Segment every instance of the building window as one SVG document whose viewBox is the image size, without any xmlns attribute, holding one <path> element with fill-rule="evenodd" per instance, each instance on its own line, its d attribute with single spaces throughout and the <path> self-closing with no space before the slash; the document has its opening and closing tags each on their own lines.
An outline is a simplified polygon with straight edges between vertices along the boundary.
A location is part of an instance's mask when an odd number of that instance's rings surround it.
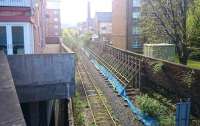
<svg viewBox="0 0 200 126">
<path fill-rule="evenodd" d="M 141 46 L 141 45 L 139 41 L 140 40 L 134 40 L 131 45 L 132 48 L 140 48 Z"/>
<path fill-rule="evenodd" d="M 141 5 L 141 1 L 139 0 L 133 0 L 133 7 L 140 7 Z"/>
<path fill-rule="evenodd" d="M 139 26 L 133 26 L 132 31 L 133 34 L 140 34 L 140 30 Z"/>
<path fill-rule="evenodd" d="M 133 20 L 134 19 L 138 19 L 140 16 L 140 12 L 133 12 L 132 15 Z"/>
<path fill-rule="evenodd" d="M 0 26 L 0 50 L 3 50 L 7 55 L 7 41 L 6 30 L 6 26 Z"/>
</svg>

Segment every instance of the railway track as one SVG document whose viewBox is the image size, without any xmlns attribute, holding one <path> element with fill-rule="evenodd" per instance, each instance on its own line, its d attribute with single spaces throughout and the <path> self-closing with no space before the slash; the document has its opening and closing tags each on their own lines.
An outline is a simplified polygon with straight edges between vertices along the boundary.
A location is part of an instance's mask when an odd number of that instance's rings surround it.
<svg viewBox="0 0 200 126">
<path fill-rule="evenodd" d="M 113 119 L 112 113 L 109 109 L 109 108 L 106 104 L 105 99 L 103 95 L 100 90 L 96 87 L 95 82 L 93 75 L 89 73 L 87 68 L 90 66 L 87 66 L 85 62 L 80 58 L 79 57 L 79 61 L 77 65 L 77 71 L 80 78 L 81 84 L 83 88 L 86 98 L 90 112 L 91 117 L 88 122 L 89 124 L 87 125 L 92 126 L 116 126 L 118 125 L 114 118 Z"/>
</svg>

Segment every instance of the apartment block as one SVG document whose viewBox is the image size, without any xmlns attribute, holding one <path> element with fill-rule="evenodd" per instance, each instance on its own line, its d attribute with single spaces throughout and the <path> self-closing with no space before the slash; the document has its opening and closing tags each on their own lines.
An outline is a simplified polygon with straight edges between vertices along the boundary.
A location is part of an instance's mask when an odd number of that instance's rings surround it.
<svg viewBox="0 0 200 126">
<path fill-rule="evenodd" d="M 75 90 L 75 53 L 61 53 L 61 46 L 58 44 L 49 44 L 53 46 L 53 50 L 56 46 L 56 54 L 52 54 L 52 51 L 48 47 L 47 40 L 51 43 L 59 43 L 58 38 L 60 34 L 60 23 L 59 8 L 48 10 L 45 7 L 51 7 L 46 0 L 0 0 L 0 104 L 0 111 L 2 116 L 0 116 L 0 125 L 5 126 L 65 126 L 69 125 L 68 114 L 68 107 L 71 97 L 74 96 Z M 47 52 L 51 54 L 42 54 Z M 57 6 L 56 4 L 52 4 L 53 6 Z M 50 39 L 47 37 L 55 37 Z M 54 22 L 50 24 L 52 20 Z M 64 50 L 63 46 L 62 50 Z"/>
<path fill-rule="evenodd" d="M 4 0 L 0 1 L 0 49 L 4 50 L 5 53 L 9 55 L 16 54 L 25 54 L 38 53 L 42 52 L 42 47 L 43 49 L 45 45 L 45 41 L 44 23 L 42 19 L 44 19 L 45 13 L 44 9 L 45 7 L 45 1 L 43 0 L 38 1 L 26 0 Z"/>
<path fill-rule="evenodd" d="M 113 1 L 112 18 L 112 42 L 113 46 L 115 46 L 119 48 L 135 52 L 141 53 L 142 51 L 143 43 L 141 39 L 141 34 L 139 22 L 141 6 L 141 0 L 115 0 Z"/>
<path fill-rule="evenodd" d="M 101 41 L 106 43 L 110 43 L 111 42 L 112 28 L 112 12 L 96 12 L 95 19 L 95 31 L 98 36 L 100 40 Z"/>
<path fill-rule="evenodd" d="M 46 13 L 47 14 L 46 17 L 47 17 L 46 20 L 47 24 L 46 29 L 47 36 L 46 37 L 46 43 L 49 44 L 58 44 L 60 42 L 61 32 L 61 28 L 60 11 L 60 0 L 47 0 Z"/>
</svg>

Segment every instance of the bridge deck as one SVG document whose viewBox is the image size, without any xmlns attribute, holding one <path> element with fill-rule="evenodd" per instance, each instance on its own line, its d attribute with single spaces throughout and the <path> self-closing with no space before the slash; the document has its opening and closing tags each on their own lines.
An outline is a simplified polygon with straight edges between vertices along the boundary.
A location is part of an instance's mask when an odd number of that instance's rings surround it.
<svg viewBox="0 0 200 126">
<path fill-rule="evenodd" d="M 14 82 L 16 86 L 17 91 L 20 102 L 30 102 L 46 100 L 57 99 L 63 99 L 71 97 L 74 94 L 75 90 L 75 58 L 74 54 L 52 54 L 30 55 L 18 55 L 8 56 L 8 59 L 10 66 Z"/>
</svg>

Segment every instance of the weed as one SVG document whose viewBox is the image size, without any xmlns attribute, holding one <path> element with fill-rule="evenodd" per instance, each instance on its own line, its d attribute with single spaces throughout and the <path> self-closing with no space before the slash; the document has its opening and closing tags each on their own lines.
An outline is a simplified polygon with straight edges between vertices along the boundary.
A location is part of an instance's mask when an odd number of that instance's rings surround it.
<svg viewBox="0 0 200 126">
<path fill-rule="evenodd" d="M 163 126 L 168 126 L 169 123 L 170 125 L 170 126 L 174 124 L 175 122 L 175 118 L 172 111 L 170 111 L 168 107 L 164 106 L 161 102 L 150 97 L 146 94 L 145 95 L 137 96 L 136 99 L 136 103 L 137 105 L 144 113 L 149 115 L 157 119 L 160 125 Z"/>
</svg>

